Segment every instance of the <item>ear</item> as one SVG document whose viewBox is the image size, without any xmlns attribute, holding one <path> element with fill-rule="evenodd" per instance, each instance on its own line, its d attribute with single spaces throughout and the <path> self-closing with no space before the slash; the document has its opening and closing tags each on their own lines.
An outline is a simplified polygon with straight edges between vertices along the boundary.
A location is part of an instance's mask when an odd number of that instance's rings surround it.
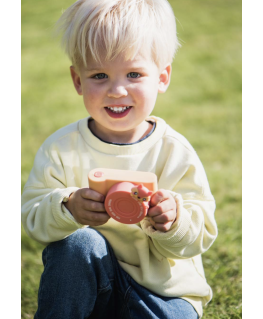
<svg viewBox="0 0 263 319">
<path fill-rule="evenodd" d="M 165 93 L 170 83 L 170 82 L 172 67 L 170 63 L 169 65 L 167 65 L 161 73 L 159 77 L 159 81 L 158 92 L 160 93 Z"/>
<path fill-rule="evenodd" d="M 82 95 L 82 90 L 81 81 L 79 73 L 74 66 L 71 66 L 70 69 L 71 76 L 73 81 L 74 86 L 76 90 L 79 95 Z"/>
</svg>

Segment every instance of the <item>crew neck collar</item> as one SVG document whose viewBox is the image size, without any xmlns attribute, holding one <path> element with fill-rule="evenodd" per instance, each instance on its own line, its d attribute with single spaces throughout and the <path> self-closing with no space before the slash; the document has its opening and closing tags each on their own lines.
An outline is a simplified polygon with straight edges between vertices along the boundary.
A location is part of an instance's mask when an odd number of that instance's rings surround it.
<svg viewBox="0 0 263 319">
<path fill-rule="evenodd" d="M 79 128 L 80 132 L 86 143 L 94 149 L 100 152 L 113 155 L 130 155 L 138 153 L 144 152 L 152 147 L 163 135 L 166 129 L 166 125 L 165 121 L 157 117 L 153 116 L 146 117 L 146 121 L 156 123 L 156 126 L 154 130 L 148 137 L 137 142 L 138 143 L 124 145 L 112 144 L 103 141 L 94 135 L 90 130 L 88 126 L 88 121 L 92 118 L 90 117 L 86 118 L 79 121 Z"/>
<path fill-rule="evenodd" d="M 152 125 L 152 127 L 150 131 L 147 135 L 142 138 L 141 137 L 138 141 L 130 143 L 119 143 L 109 142 L 104 140 L 98 136 L 93 132 L 90 130 L 92 134 L 96 137 L 101 141 L 107 144 L 122 146 L 137 144 L 138 143 L 149 137 L 153 132 L 155 130 L 156 124 L 157 123 L 150 121 L 146 121 Z M 89 121 L 93 120 L 92 119 L 91 117 L 88 121 L 88 127 L 89 125 Z"/>
</svg>

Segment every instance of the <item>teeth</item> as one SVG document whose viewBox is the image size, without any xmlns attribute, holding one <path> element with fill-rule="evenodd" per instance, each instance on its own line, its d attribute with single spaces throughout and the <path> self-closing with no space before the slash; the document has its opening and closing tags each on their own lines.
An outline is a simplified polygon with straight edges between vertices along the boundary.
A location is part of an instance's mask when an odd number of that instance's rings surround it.
<svg viewBox="0 0 263 319">
<path fill-rule="evenodd" d="M 107 107 L 107 108 L 116 113 L 121 113 L 125 111 L 127 109 L 131 107 L 128 106 L 126 107 Z"/>
</svg>

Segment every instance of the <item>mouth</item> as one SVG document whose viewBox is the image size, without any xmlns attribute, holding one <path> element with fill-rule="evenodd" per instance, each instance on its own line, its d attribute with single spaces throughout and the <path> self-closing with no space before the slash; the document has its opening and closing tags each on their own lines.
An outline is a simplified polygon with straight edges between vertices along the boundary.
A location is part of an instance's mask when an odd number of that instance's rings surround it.
<svg viewBox="0 0 263 319">
<path fill-rule="evenodd" d="M 107 106 L 109 107 L 105 107 L 105 109 L 108 115 L 113 118 L 122 118 L 126 116 L 130 111 L 132 107 L 133 106 Z"/>
<path fill-rule="evenodd" d="M 117 114 L 125 112 L 126 110 L 131 108 L 133 106 L 115 106 L 113 107 L 104 107 L 112 112 Z"/>
</svg>

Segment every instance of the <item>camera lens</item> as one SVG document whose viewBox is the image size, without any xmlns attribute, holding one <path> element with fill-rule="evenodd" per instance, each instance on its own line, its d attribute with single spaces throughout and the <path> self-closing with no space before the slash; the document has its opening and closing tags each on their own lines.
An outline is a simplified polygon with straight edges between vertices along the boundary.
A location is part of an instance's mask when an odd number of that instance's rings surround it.
<svg viewBox="0 0 263 319">
<path fill-rule="evenodd" d="M 126 224 L 134 224 L 139 222 L 147 215 L 148 207 L 148 203 L 146 202 L 139 201 L 140 197 L 137 201 L 132 195 L 132 190 L 131 190 L 134 186 L 134 184 L 129 182 L 121 182 L 112 186 L 108 192 L 105 201 L 105 207 L 107 212 L 111 217 L 119 222 Z"/>
</svg>

